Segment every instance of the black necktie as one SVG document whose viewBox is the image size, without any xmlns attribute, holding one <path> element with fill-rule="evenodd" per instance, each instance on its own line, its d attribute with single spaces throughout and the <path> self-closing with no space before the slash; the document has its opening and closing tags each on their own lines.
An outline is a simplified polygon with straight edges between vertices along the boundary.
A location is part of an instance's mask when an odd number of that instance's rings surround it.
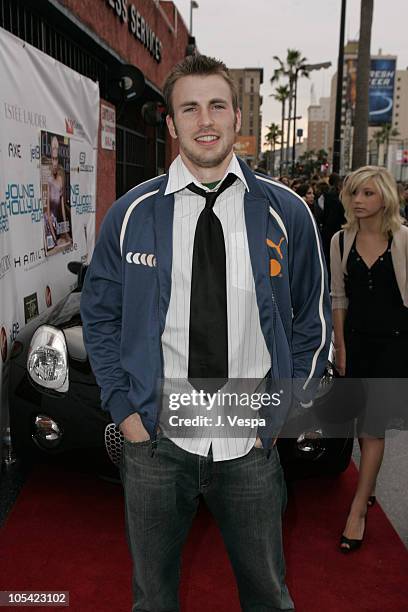
<svg viewBox="0 0 408 612">
<path fill-rule="evenodd" d="M 213 393 L 223 386 L 228 378 L 228 338 L 227 315 L 226 270 L 226 259 L 224 237 L 221 223 L 212 208 L 218 196 L 236 181 L 236 176 L 229 173 L 216 192 L 207 192 L 192 183 L 187 188 L 205 198 L 205 206 L 198 219 L 194 239 L 190 305 L 189 350 L 188 377 L 194 387 Z"/>
</svg>

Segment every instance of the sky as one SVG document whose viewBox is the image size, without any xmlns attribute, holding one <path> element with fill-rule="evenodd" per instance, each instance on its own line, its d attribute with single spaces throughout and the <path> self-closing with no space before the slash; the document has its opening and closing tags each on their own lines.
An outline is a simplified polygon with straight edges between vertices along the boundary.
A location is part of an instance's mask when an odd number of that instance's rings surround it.
<svg viewBox="0 0 408 612">
<path fill-rule="evenodd" d="M 229 68 L 259 67 L 264 69 L 264 82 L 261 87 L 264 134 L 266 126 L 273 122 L 281 125 L 281 105 L 271 97 L 274 88 L 269 81 L 277 64 L 272 57 L 276 55 L 284 60 L 288 48 L 296 48 L 307 58 L 307 63 L 332 62 L 332 68 L 313 72 L 309 79 L 301 78 L 298 88 L 298 116 L 303 115 L 297 127 L 307 128 L 307 108 L 311 102 L 311 85 L 314 85 L 315 103 L 322 97 L 330 97 L 331 79 L 337 68 L 340 22 L 341 0 L 197 0 L 199 8 L 193 10 L 193 31 L 199 51 L 223 60 Z M 376 55 L 381 48 L 383 54 L 397 56 L 397 70 L 408 68 L 408 0 L 374 0 L 374 15 L 372 28 L 371 53 Z M 358 39 L 360 20 L 360 0 L 347 0 L 346 17 L 346 40 Z M 188 27 L 190 23 L 190 0 L 173 0 Z"/>
</svg>

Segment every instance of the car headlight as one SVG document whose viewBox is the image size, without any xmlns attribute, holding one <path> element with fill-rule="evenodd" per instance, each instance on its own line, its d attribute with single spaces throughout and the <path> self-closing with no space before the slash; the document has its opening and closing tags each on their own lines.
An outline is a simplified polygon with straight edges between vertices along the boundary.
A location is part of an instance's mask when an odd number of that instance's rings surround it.
<svg viewBox="0 0 408 612">
<path fill-rule="evenodd" d="M 27 365 L 27 369 L 30 376 L 35 383 L 41 386 L 61 392 L 66 392 L 69 386 L 68 373 L 68 363 L 66 341 L 62 331 L 54 327 L 47 325 L 43 325 L 37 329 L 32 338 L 28 352 Z"/>
</svg>

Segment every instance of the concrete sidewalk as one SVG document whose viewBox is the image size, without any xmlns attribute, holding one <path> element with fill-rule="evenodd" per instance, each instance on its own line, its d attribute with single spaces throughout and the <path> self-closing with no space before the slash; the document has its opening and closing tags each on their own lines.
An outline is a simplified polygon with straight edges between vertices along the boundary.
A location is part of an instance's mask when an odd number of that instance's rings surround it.
<svg viewBox="0 0 408 612">
<path fill-rule="evenodd" d="M 386 439 L 384 458 L 377 482 L 376 496 L 379 503 L 407 548 L 408 548 L 408 431 L 388 431 Z M 353 458 L 358 468 L 360 452 L 357 440 L 354 445 Z"/>
</svg>

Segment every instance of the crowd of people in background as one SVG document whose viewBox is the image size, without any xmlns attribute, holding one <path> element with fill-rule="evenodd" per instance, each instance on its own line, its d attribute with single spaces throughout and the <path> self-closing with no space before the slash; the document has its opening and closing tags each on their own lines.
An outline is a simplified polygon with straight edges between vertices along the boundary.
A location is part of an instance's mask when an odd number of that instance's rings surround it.
<svg viewBox="0 0 408 612">
<path fill-rule="evenodd" d="M 334 172 L 328 176 L 322 176 L 316 173 L 309 179 L 305 177 L 290 177 L 283 175 L 279 177 L 279 181 L 289 187 L 304 199 L 311 209 L 313 213 L 323 237 L 323 228 L 330 231 L 335 227 L 336 229 L 332 232 L 331 236 L 345 223 L 344 210 L 339 197 L 342 187 L 344 178 Z M 408 221 L 408 182 L 397 181 L 397 185 L 400 199 L 400 215 Z"/>
<path fill-rule="evenodd" d="M 343 206 L 340 197 L 344 179 L 338 173 L 332 173 L 327 176 L 316 173 L 309 178 L 305 177 L 282 175 L 278 178 L 279 182 L 287 186 L 297 193 L 309 206 L 315 219 L 320 232 L 330 283 L 330 244 L 333 236 L 346 222 Z M 397 181 L 397 185 L 400 202 L 400 215 L 405 221 L 408 226 L 408 182 Z M 267 174 L 263 168 L 258 167 L 256 171 Z"/>
</svg>

